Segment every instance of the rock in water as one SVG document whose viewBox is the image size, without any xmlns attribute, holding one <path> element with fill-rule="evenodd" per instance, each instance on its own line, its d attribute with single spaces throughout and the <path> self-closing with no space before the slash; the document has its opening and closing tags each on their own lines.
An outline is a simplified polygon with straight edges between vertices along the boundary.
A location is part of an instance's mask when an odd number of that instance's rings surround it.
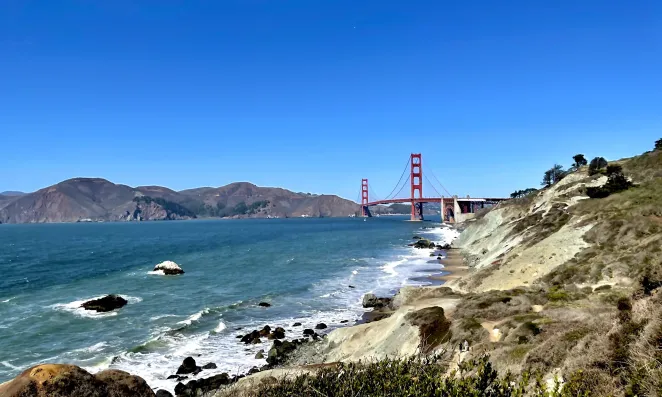
<svg viewBox="0 0 662 397">
<path fill-rule="evenodd" d="M 202 365 L 202 369 L 216 369 L 217 367 L 217 365 L 216 364 L 212 362 L 213 363 L 209 363 L 203 366 Z"/>
<path fill-rule="evenodd" d="M 183 360 L 183 362 L 178 369 L 176 373 L 177 374 L 189 374 L 197 372 L 200 372 L 201 368 L 197 367 L 195 360 L 191 357 L 188 357 Z"/>
<path fill-rule="evenodd" d="M 107 312 L 123 307 L 129 302 L 120 296 L 116 295 L 108 295 L 102 298 L 88 301 L 84 303 L 80 306 L 86 310 L 94 310 L 98 312 Z"/>
<path fill-rule="evenodd" d="M 57 364 L 43 364 L 28 369 L 11 381 L 0 385 L 0 396 L 7 397 L 47 397 L 58 396 L 81 397 L 152 397 L 156 396 L 147 383 L 141 378 L 119 370 L 105 370 L 93 375 L 79 367 L 73 365 Z"/>
<path fill-rule="evenodd" d="M 304 329 L 303 334 L 305 336 L 311 336 L 315 334 L 315 331 L 312 329 Z"/>
<path fill-rule="evenodd" d="M 270 303 L 264 302 L 260 302 L 258 305 L 261 307 L 270 307 L 271 305 Z"/>
<path fill-rule="evenodd" d="M 169 392 L 165 390 L 161 389 L 156 392 L 156 397 L 173 397 L 173 395 Z"/>
<path fill-rule="evenodd" d="M 315 326 L 315 329 L 326 329 L 327 327 L 327 325 L 323 323 L 320 323 Z"/>
<path fill-rule="evenodd" d="M 209 378 L 188 381 L 186 385 L 178 383 L 175 388 L 175 392 L 177 396 L 198 396 L 205 395 L 211 391 L 214 391 L 218 389 L 222 386 L 230 384 L 233 381 L 226 372 Z"/>
<path fill-rule="evenodd" d="M 179 265 L 174 262 L 170 261 L 165 261 L 158 264 L 154 267 L 154 271 L 161 271 L 166 275 L 174 275 L 183 274 L 184 272 Z"/>
</svg>

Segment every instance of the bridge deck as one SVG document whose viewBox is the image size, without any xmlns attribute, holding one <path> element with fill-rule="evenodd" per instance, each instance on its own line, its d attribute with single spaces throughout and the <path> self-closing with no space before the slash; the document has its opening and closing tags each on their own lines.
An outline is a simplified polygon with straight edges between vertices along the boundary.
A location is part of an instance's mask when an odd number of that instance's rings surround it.
<svg viewBox="0 0 662 397">
<path fill-rule="evenodd" d="M 431 203 L 429 202 L 438 203 L 441 201 L 441 197 L 433 197 L 431 198 L 419 198 L 415 199 L 407 198 L 394 199 L 380 200 L 367 203 L 367 206 L 381 205 L 385 204 L 402 203 L 409 203 L 413 202 L 418 203 Z M 509 200 L 505 198 L 457 198 L 458 201 L 474 200 L 479 201 L 492 202 L 496 202 Z M 449 203 L 453 203 L 454 198 L 450 197 L 444 197 L 444 202 Z"/>
</svg>

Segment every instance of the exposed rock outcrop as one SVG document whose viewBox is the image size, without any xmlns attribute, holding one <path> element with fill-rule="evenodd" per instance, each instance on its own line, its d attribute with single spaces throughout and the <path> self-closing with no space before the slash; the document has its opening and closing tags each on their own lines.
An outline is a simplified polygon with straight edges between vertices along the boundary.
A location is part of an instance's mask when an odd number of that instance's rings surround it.
<svg viewBox="0 0 662 397">
<path fill-rule="evenodd" d="M 0 385 L 0 396 L 5 397 L 152 397 L 156 396 L 147 383 L 140 377 L 117 370 L 106 370 L 93 375 L 78 366 L 63 364 L 43 364 L 28 369 L 11 381 Z"/>
<path fill-rule="evenodd" d="M 91 300 L 84 303 L 80 306 L 86 310 L 93 310 L 99 312 L 108 312 L 125 306 L 128 302 L 127 300 L 118 295 L 111 294 L 106 296 L 102 298 Z"/>
<path fill-rule="evenodd" d="M 176 263 L 172 261 L 165 261 L 158 264 L 154 267 L 154 271 L 161 271 L 166 275 L 176 275 L 183 274 L 184 270 Z"/>
<path fill-rule="evenodd" d="M 378 298 L 375 294 L 369 293 L 364 295 L 362 302 L 362 306 L 365 308 L 380 308 L 388 306 L 391 302 L 393 298 Z"/>
</svg>

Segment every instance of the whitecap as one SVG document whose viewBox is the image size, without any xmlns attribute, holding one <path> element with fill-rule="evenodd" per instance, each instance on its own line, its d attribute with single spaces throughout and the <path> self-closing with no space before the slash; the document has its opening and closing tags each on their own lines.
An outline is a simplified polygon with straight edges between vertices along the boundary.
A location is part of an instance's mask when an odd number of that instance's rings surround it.
<svg viewBox="0 0 662 397">
<path fill-rule="evenodd" d="M 13 370 L 21 370 L 21 368 L 13 365 L 10 363 L 6 361 L 0 361 L 0 365 L 1 364 Z"/>
<path fill-rule="evenodd" d="M 358 270 L 353 270 L 352 273 L 353 275 L 357 275 L 358 274 Z"/>
<path fill-rule="evenodd" d="M 180 324 L 190 325 L 194 322 L 198 321 L 203 315 L 209 313 L 209 310 L 210 309 L 206 308 L 190 316 L 185 320 L 178 322 Z"/>
<path fill-rule="evenodd" d="M 92 353 L 100 351 L 105 347 L 109 345 L 105 342 L 100 342 L 91 346 L 73 350 L 76 352 Z"/>
<path fill-rule="evenodd" d="M 165 274 L 163 270 L 155 270 L 151 271 L 148 271 L 147 274 L 152 275 L 160 275 L 165 276 Z"/>
<path fill-rule="evenodd" d="M 5 300 L 1 301 L 0 302 L 3 303 L 7 303 L 16 298 L 14 297 L 12 297 Z"/>
<path fill-rule="evenodd" d="M 220 321 L 216 328 L 215 327 L 214 332 L 219 333 L 226 329 L 227 328 L 226 324 L 222 321 Z"/>
</svg>

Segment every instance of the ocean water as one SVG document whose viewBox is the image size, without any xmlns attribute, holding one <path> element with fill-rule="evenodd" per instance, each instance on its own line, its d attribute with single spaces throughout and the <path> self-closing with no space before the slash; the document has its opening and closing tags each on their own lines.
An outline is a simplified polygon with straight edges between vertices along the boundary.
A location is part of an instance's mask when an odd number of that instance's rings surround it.
<svg viewBox="0 0 662 397">
<path fill-rule="evenodd" d="M 300 338 L 302 330 L 324 321 L 329 327 L 328 331 L 360 319 L 362 314 L 361 300 L 364 293 L 389 294 L 406 284 L 427 284 L 424 276 L 440 272 L 440 265 L 430 263 L 429 251 L 407 247 L 415 233 L 441 243 L 449 241 L 455 232 L 430 222 L 413 223 L 397 217 L 379 217 L 364 221 L 358 218 L 234 220 L 163 222 L 20 225 L 0 225 L 0 383 L 10 379 L 28 367 L 43 362 L 73 363 L 94 372 L 108 367 L 122 369 L 141 376 L 154 388 L 173 389 L 176 383 L 167 379 L 187 356 L 194 356 L 199 365 L 214 361 L 219 368 L 203 371 L 198 377 L 206 377 L 220 372 L 240 373 L 266 362 L 253 358 L 259 349 L 268 350 L 270 343 L 246 346 L 238 342 L 237 335 L 266 325 L 284 327 L 288 338 Z M 130 302 L 118 311 L 100 314 L 79 309 L 83 301 L 111 293 L 120 294 Z M 164 276 L 152 272 L 154 264 L 170 259 L 180 264 L 186 273 L 180 276 Z M 257 307 L 260 301 L 271 302 L 272 308 Z M 291 327 L 298 320 L 304 327 Z"/>
</svg>

